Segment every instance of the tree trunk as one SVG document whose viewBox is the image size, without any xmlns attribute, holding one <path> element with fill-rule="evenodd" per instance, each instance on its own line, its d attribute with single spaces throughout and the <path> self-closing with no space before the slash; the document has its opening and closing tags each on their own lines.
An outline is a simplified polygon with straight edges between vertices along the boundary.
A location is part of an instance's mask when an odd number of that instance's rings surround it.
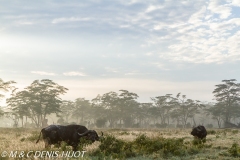
<svg viewBox="0 0 240 160">
<path fill-rule="evenodd" d="M 193 120 L 194 126 L 196 126 L 196 122 L 194 118 L 194 117 L 193 115 Z"/>
<path fill-rule="evenodd" d="M 217 118 L 218 127 L 221 128 L 221 119 L 219 118 Z"/>
</svg>

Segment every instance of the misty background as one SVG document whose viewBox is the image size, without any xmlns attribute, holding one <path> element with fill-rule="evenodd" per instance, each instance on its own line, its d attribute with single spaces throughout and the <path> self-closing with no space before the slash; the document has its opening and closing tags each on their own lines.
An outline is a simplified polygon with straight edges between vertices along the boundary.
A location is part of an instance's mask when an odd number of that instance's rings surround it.
<svg viewBox="0 0 240 160">
<path fill-rule="evenodd" d="M 195 1 L 183 0 L 179 1 L 169 0 L 156 1 L 132 0 L 128 1 L 120 0 L 113 1 L 93 0 L 74 1 L 60 0 L 44 0 L 40 2 L 25 0 L 20 2 L 16 0 L 8 1 L 0 0 L 0 77 L 4 82 L 15 81 L 16 93 L 31 85 L 36 80 L 48 79 L 68 89 L 67 93 L 58 95 L 63 100 L 74 102 L 79 98 L 85 98 L 92 106 L 92 100 L 98 96 L 102 96 L 110 92 L 116 92 L 118 99 L 123 90 L 137 94 L 139 98 L 133 99 L 139 103 L 155 103 L 152 98 L 169 94 L 175 98 L 180 93 L 186 95 L 186 99 L 199 100 L 203 104 L 213 103 L 213 105 L 218 103 L 215 96 L 212 92 L 216 89 L 215 85 L 220 84 L 222 80 L 239 79 L 239 62 L 240 58 L 239 47 L 240 4 L 238 0 L 221 1 L 217 0 L 201 0 Z M 7 106 L 6 99 L 12 97 L 10 92 L 0 92 L 6 96 L 0 100 L 1 109 Z M 238 123 L 237 118 L 224 118 L 228 122 Z M 54 120 L 48 119 L 51 123 L 59 118 L 52 115 Z M 202 123 L 200 119 L 196 122 Z M 193 124 L 193 120 L 189 123 Z"/>
</svg>

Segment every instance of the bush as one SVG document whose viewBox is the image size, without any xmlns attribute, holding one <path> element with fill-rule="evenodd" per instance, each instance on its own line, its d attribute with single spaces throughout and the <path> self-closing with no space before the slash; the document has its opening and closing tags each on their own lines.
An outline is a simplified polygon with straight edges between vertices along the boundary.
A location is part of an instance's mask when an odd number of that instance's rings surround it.
<svg viewBox="0 0 240 160">
<path fill-rule="evenodd" d="M 182 156 L 186 155 L 186 151 L 185 148 L 186 148 L 183 141 L 185 139 L 181 138 L 176 139 L 174 138 L 169 138 L 167 139 L 162 137 L 150 138 L 144 135 L 139 135 L 133 143 L 134 145 L 135 143 L 136 148 L 138 151 L 138 153 L 150 154 L 157 153 L 161 154 L 163 157 L 170 156 Z"/>
<path fill-rule="evenodd" d="M 240 131 L 236 130 L 232 130 L 233 135 L 234 134 L 236 134 Z"/>
<path fill-rule="evenodd" d="M 216 131 L 214 130 L 209 130 L 208 129 L 207 134 L 211 135 L 215 135 L 216 133 Z"/>
<path fill-rule="evenodd" d="M 123 159 L 133 157 L 146 155 L 150 155 L 152 154 L 164 157 L 173 156 L 185 156 L 187 153 L 186 146 L 185 146 L 182 138 L 176 139 L 175 138 L 171 139 L 166 139 L 162 137 L 150 138 L 143 134 L 138 136 L 135 140 L 131 142 L 127 142 L 116 138 L 112 135 L 108 135 L 103 138 L 99 147 L 96 151 L 92 153 L 93 156 L 102 157 L 106 157 L 116 159 Z"/>
<path fill-rule="evenodd" d="M 237 143 L 233 143 L 230 149 L 228 149 L 228 153 L 229 152 L 231 156 L 236 157 L 240 157 L 240 148 L 238 144 Z"/>
<path fill-rule="evenodd" d="M 133 147 L 131 143 L 132 142 L 126 142 L 122 140 L 117 139 L 112 135 L 106 135 L 105 137 L 101 139 L 101 143 L 98 149 L 94 152 L 93 153 L 94 156 L 103 157 L 110 157 L 115 159 L 117 158 L 124 159 L 122 158 L 134 157 L 135 155 L 134 150 L 133 152 Z"/>
<path fill-rule="evenodd" d="M 83 150 L 83 148 L 90 144 L 92 144 L 92 141 L 87 139 L 83 137 L 79 139 L 81 140 L 78 141 L 80 141 L 78 145 L 78 149 L 81 150 Z"/>
<path fill-rule="evenodd" d="M 192 144 L 196 146 L 199 145 L 200 145 L 206 142 L 206 141 L 205 137 L 203 140 L 198 138 L 194 138 L 192 142 Z"/>
<path fill-rule="evenodd" d="M 67 149 L 67 143 L 66 142 L 62 142 L 60 146 L 60 147 L 62 151 L 66 151 Z"/>
</svg>

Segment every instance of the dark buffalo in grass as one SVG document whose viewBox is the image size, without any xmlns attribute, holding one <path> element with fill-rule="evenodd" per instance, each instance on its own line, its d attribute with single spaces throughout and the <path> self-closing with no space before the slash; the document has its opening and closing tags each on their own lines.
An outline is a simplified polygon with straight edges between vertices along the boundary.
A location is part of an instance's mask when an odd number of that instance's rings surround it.
<svg viewBox="0 0 240 160">
<path fill-rule="evenodd" d="M 191 134 L 192 135 L 195 137 L 202 139 L 206 138 L 207 134 L 207 132 L 204 126 L 200 125 L 198 126 L 193 128 Z"/>
<path fill-rule="evenodd" d="M 59 144 L 63 141 L 67 143 L 68 145 L 72 146 L 74 151 L 78 150 L 77 149 L 77 147 L 80 141 L 80 138 L 84 137 L 86 140 L 90 140 L 92 143 L 96 141 L 99 141 L 100 138 L 95 130 L 88 130 L 85 126 L 79 125 L 74 125 L 76 124 L 72 125 L 68 125 L 66 126 L 60 125 L 51 125 L 42 129 L 40 132 L 40 134 L 38 139 L 36 142 L 37 144 L 40 139 L 41 135 L 41 133 L 45 144 L 45 148 L 46 148 L 53 144 Z M 103 132 L 102 135 L 103 137 Z"/>
</svg>

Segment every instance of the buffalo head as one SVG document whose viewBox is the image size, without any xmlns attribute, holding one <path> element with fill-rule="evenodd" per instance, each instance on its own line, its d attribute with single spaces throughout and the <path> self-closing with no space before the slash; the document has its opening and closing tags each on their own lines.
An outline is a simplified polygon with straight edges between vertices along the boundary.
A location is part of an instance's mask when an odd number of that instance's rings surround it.
<svg viewBox="0 0 240 160">
<path fill-rule="evenodd" d="M 195 137 L 202 139 L 206 137 L 207 136 L 207 132 L 204 126 L 199 125 L 199 126 L 193 128 L 191 134 L 192 135 Z"/>
<path fill-rule="evenodd" d="M 99 141 L 102 136 L 103 136 L 103 132 L 101 132 L 102 134 L 100 138 L 95 130 L 87 130 L 87 131 L 81 134 L 79 133 L 77 134 L 81 137 L 86 137 L 86 139 L 92 141 L 92 142 Z"/>
</svg>

